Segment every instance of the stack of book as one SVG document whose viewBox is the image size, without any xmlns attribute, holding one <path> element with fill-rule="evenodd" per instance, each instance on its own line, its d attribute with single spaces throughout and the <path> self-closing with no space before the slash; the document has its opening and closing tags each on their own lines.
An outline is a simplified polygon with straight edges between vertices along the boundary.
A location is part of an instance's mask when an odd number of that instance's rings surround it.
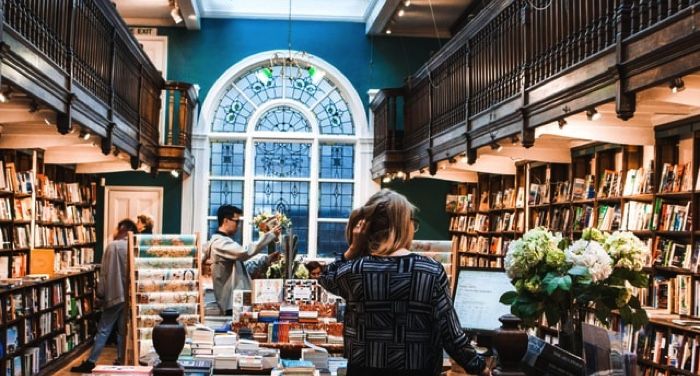
<svg viewBox="0 0 700 376">
<path fill-rule="evenodd" d="M 314 376 L 316 369 L 313 363 L 309 361 L 301 360 L 294 360 L 282 359 L 281 364 L 283 369 L 282 374 L 286 376 Z"/>
<path fill-rule="evenodd" d="M 309 329 L 304 331 L 306 338 L 307 341 L 313 344 L 325 344 L 327 341 L 327 335 L 326 331 L 317 329 Z"/>
<path fill-rule="evenodd" d="M 291 322 L 299 321 L 301 314 L 299 310 L 299 306 L 295 305 L 281 305 L 279 313 L 279 320 L 282 321 L 293 321 Z M 260 315 L 258 321 L 267 322 L 263 320 L 260 320 Z M 262 315 L 262 310 L 261 313 Z"/>
<path fill-rule="evenodd" d="M 208 357 L 213 355 L 214 339 L 214 334 L 215 334 L 213 330 L 201 324 L 197 324 L 193 333 L 192 336 L 191 352 L 194 357 L 198 357 L 204 355 L 204 358 Z"/>
<path fill-rule="evenodd" d="M 318 311 L 299 311 L 299 322 L 302 323 L 314 323 L 318 322 L 318 318 L 319 316 Z"/>
<path fill-rule="evenodd" d="M 327 369 L 329 364 L 328 363 L 329 358 L 328 353 L 325 349 L 321 348 L 303 348 L 301 354 L 301 358 L 302 360 L 311 362 L 318 369 Z"/>
<path fill-rule="evenodd" d="M 292 343 L 303 343 L 305 338 L 305 335 L 303 330 L 299 329 L 293 329 L 289 331 L 289 342 Z"/>
</svg>

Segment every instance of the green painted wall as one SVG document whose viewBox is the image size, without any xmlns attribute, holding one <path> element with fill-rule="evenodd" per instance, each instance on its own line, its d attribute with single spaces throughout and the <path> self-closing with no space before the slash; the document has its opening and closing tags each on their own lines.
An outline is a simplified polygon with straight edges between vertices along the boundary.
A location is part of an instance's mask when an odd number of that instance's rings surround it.
<svg viewBox="0 0 700 376">
<path fill-rule="evenodd" d="M 370 37 L 365 35 L 365 23 L 343 22 L 292 21 L 291 49 L 298 51 L 303 51 L 323 59 L 337 68 L 354 86 L 364 104 L 368 105 L 367 90 L 374 88 L 385 88 L 402 86 L 406 77 L 416 72 L 439 47 L 437 39 L 392 37 Z M 200 84 L 200 100 L 203 101 L 212 85 L 227 69 L 248 56 L 271 50 L 286 50 L 288 46 L 288 22 L 283 20 L 225 19 L 201 19 L 201 31 L 189 31 L 183 28 L 160 28 L 159 35 L 168 35 L 168 79 Z"/>
<path fill-rule="evenodd" d="M 450 217 L 445 211 L 444 204 L 446 195 L 450 193 L 453 182 L 435 179 L 413 179 L 406 181 L 395 181 L 388 184 L 383 184 L 383 188 L 388 188 L 404 195 L 412 204 L 418 208 L 416 216 L 420 223 L 419 231 L 415 235 L 415 239 L 420 240 L 451 240 L 448 232 Z"/>
<path fill-rule="evenodd" d="M 181 227 L 181 215 L 182 179 L 172 177 L 168 172 L 161 172 L 156 176 L 140 171 L 131 171 L 115 173 L 103 174 L 99 176 L 105 178 L 105 186 L 131 186 L 162 187 L 164 192 L 163 203 L 163 221 L 162 225 L 163 233 L 180 233 Z M 97 240 L 96 259 L 101 259 L 104 227 L 104 187 L 99 187 L 98 191 L 96 228 L 97 234 Z"/>
</svg>

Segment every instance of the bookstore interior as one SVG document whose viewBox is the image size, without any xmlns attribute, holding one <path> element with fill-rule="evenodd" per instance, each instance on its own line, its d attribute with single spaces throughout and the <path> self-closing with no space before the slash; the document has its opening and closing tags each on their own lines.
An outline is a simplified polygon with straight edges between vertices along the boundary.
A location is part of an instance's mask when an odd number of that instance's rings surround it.
<svg viewBox="0 0 700 376">
<path fill-rule="evenodd" d="M 99 375 L 581 375 L 700 376 L 700 174 L 700 2 L 689 0 L 312 1 L 132 0 L 0 1 L 0 354 L 0 371 L 9 376 L 90 374 Z"/>
</svg>

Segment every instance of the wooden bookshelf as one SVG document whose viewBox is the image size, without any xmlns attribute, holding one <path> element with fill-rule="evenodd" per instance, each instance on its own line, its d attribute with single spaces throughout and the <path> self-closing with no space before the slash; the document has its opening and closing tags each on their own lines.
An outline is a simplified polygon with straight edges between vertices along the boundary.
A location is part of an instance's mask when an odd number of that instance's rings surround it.
<svg viewBox="0 0 700 376">
<path fill-rule="evenodd" d="M 95 218 L 96 204 L 96 185 L 94 177 L 78 175 L 71 166 L 45 165 L 40 151 L 28 150 L 4 150 L 0 151 L 0 160 L 2 172 L 0 187 L 0 279 L 10 277 L 20 277 L 31 272 L 28 268 L 31 264 L 31 250 L 39 248 L 56 250 L 55 260 L 57 266 L 74 266 L 80 263 L 73 262 L 73 258 L 93 263 L 96 240 Z"/>
<path fill-rule="evenodd" d="M 50 370 L 90 342 L 96 330 L 95 316 L 98 312 L 94 307 L 96 283 L 98 271 L 94 266 L 73 274 L 57 275 L 45 280 L 34 282 L 25 282 L 21 285 L 3 288 L 0 292 L 0 305 L 2 309 L 0 320 L 0 334 L 3 346 L 3 354 L 0 358 L 0 368 L 13 370 L 18 366 L 22 368 L 21 374 L 51 374 Z M 30 362 L 33 358 L 41 366 L 33 369 Z"/>
</svg>

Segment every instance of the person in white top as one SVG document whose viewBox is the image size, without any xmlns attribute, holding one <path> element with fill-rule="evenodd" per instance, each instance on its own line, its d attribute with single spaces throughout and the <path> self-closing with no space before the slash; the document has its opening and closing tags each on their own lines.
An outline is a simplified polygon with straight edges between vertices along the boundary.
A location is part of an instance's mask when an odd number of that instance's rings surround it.
<svg viewBox="0 0 700 376">
<path fill-rule="evenodd" d="M 240 217 L 243 213 L 240 208 L 230 205 L 221 205 L 217 211 L 218 229 L 212 236 L 204 253 L 205 260 L 211 260 L 212 279 L 216 301 L 222 313 L 228 315 L 232 314 L 232 291 L 238 289 L 251 290 L 251 280 L 248 270 L 255 270 L 259 268 L 266 268 L 280 257 L 279 251 L 268 255 L 258 255 L 262 250 L 266 249 L 267 245 L 275 241 L 281 233 L 281 227 L 277 226 L 273 228 L 262 237 L 257 243 L 253 243 L 243 247 L 231 238 L 239 228 Z"/>
</svg>

